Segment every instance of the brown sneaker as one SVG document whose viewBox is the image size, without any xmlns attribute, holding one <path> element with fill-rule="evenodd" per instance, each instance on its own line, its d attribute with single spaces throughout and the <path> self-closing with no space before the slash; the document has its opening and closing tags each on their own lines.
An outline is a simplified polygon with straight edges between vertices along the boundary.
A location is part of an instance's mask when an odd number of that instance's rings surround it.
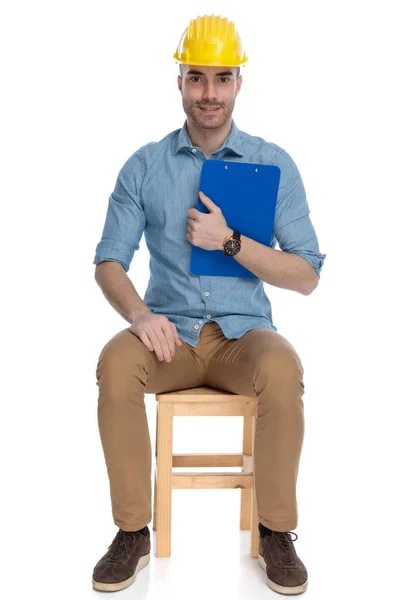
<svg viewBox="0 0 400 600">
<path fill-rule="evenodd" d="M 277 532 L 273 531 L 271 536 L 267 535 L 259 538 L 259 562 L 261 566 L 266 573 L 268 586 L 275 591 L 282 594 L 299 594 L 303 592 L 307 589 L 308 579 L 307 571 L 303 563 L 297 555 L 293 543 L 298 537 L 296 533 L 292 532 Z M 296 534 L 296 538 L 292 540 L 290 533 Z"/>
<path fill-rule="evenodd" d="M 94 568 L 92 580 L 93 587 L 97 590 L 102 591 L 119 591 L 131 585 L 135 579 L 138 572 L 148 564 L 150 559 L 150 532 L 145 536 L 139 533 L 131 532 L 127 532 L 119 529 L 107 552 L 98 562 Z"/>
</svg>

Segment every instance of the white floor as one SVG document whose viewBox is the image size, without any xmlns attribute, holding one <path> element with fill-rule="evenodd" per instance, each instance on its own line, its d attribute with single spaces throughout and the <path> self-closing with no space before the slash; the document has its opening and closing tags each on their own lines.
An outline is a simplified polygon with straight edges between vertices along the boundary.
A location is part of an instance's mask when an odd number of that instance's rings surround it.
<svg viewBox="0 0 400 600">
<path fill-rule="evenodd" d="M 256 558 L 250 558 L 250 532 L 239 530 L 240 490 L 172 490 L 172 553 L 170 558 L 155 558 L 156 533 L 151 528 L 152 544 L 150 562 L 127 589 L 112 594 L 93 590 L 91 579 L 94 566 L 107 550 L 118 530 L 112 519 L 108 479 L 95 420 L 96 406 L 94 397 L 90 415 L 63 428 L 59 407 L 54 407 L 53 427 L 46 431 L 45 443 L 34 446 L 34 453 L 24 453 L 24 464 L 12 472 L 13 482 L 3 497 L 7 504 L 2 512 L 4 565 L 1 596 L 8 599 L 75 600 L 91 600 L 110 597 L 143 599 L 204 600 L 277 598 L 281 596 L 267 586 L 265 575 Z M 317 403 L 311 389 L 308 394 L 309 402 L 306 436 L 302 454 L 297 490 L 299 519 L 295 549 L 309 571 L 309 586 L 303 597 L 314 600 L 354 600 L 377 597 L 381 599 L 399 597 L 396 581 L 399 555 L 395 515 L 399 505 L 394 466 L 395 458 L 390 431 L 396 424 L 386 420 L 383 413 L 371 412 L 370 417 L 357 432 L 358 443 L 354 444 L 356 416 L 351 414 L 346 421 L 342 417 L 343 411 L 330 410 L 334 400 Z M 233 417 L 217 419 L 199 417 L 175 423 L 173 452 L 234 452 L 239 450 L 241 421 Z M 150 396 L 147 403 L 149 424 L 154 445 L 155 419 L 155 404 Z M 378 454 L 373 442 L 373 431 L 388 433 L 380 437 Z"/>
<path fill-rule="evenodd" d="M 256 558 L 251 558 L 249 552 L 250 532 L 239 530 L 239 490 L 201 490 L 173 490 L 173 511 L 172 552 L 170 558 L 156 558 L 155 553 L 156 532 L 151 529 L 152 541 L 151 559 L 149 565 L 139 573 L 134 583 L 127 589 L 117 593 L 119 597 L 153 600 L 161 598 L 215 600 L 222 598 L 252 600 L 282 597 L 267 586 L 265 574 Z M 296 550 L 309 571 L 309 586 L 303 597 L 318 600 L 370 597 L 370 593 L 386 587 L 387 579 L 381 587 L 380 572 L 374 572 L 374 553 L 384 552 L 384 548 L 368 547 L 368 530 L 338 531 L 335 520 L 321 524 L 305 511 L 302 527 L 297 528 L 298 540 L 294 541 Z M 93 590 L 89 591 L 91 569 L 111 542 L 110 535 L 104 530 L 96 533 L 96 545 L 92 539 L 81 566 L 82 581 L 76 581 L 79 598 L 100 598 L 103 593 Z M 190 514 L 198 516 L 194 522 L 190 520 Z M 83 574 L 83 563 L 86 570 Z"/>
<path fill-rule="evenodd" d="M 92 588 L 92 572 L 95 564 L 105 554 L 118 529 L 112 520 L 109 484 L 96 422 L 97 397 L 91 381 L 90 389 L 73 399 L 76 405 L 72 411 L 65 398 L 47 405 L 41 431 L 29 425 L 39 421 L 34 404 L 19 427 L 9 427 L 9 440 L 3 451 L 4 463 L 3 508 L 0 514 L 3 553 L 1 596 L 8 600 L 92 600 L 111 597 L 153 600 L 157 599 L 190 600 L 255 600 L 282 596 L 269 588 L 257 559 L 250 557 L 250 532 L 239 530 L 240 490 L 172 490 L 172 554 L 170 558 L 155 558 L 156 533 L 151 528 L 152 544 L 150 563 L 127 589 L 114 593 L 98 592 Z M 396 516 L 400 502 L 397 474 L 398 421 L 388 418 L 388 404 L 394 402 L 394 393 L 380 385 L 370 389 L 370 398 L 359 393 L 360 376 L 340 394 L 334 384 L 323 392 L 316 389 L 311 375 L 307 391 L 306 430 L 297 488 L 299 518 L 295 549 L 309 571 L 309 586 L 303 597 L 309 600 L 355 600 L 378 597 L 382 600 L 398 597 L 398 537 Z M 174 425 L 174 452 L 239 452 L 242 424 L 237 417 L 179 417 Z M 150 394 L 147 399 L 147 412 L 153 450 L 155 430 L 155 400 Z M 318 364 L 321 379 L 328 381 L 332 363 Z"/>
<path fill-rule="evenodd" d="M 260 566 L 258 560 L 250 557 L 250 531 L 239 531 L 239 506 L 240 494 L 239 490 L 173 490 L 173 513 L 172 550 L 170 558 L 156 558 L 155 553 L 156 538 L 157 533 L 151 529 L 152 542 L 151 559 L 149 565 L 138 575 L 131 587 L 117 593 L 121 596 L 148 599 L 171 598 L 178 599 L 182 598 L 216 599 L 228 597 L 232 599 L 248 599 L 268 596 L 272 598 L 279 596 L 267 587 L 264 572 Z M 198 515 L 197 520 L 189 521 L 189 514 Z M 93 595 L 99 597 L 100 592 L 93 590 Z"/>
</svg>

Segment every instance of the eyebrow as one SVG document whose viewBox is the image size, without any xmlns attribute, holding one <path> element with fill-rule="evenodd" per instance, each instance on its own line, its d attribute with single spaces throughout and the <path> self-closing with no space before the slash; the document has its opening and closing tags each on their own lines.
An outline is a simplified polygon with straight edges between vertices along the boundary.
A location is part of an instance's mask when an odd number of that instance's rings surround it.
<svg viewBox="0 0 400 600">
<path fill-rule="evenodd" d="M 197 70 L 190 70 L 185 74 L 190 75 L 205 75 L 205 73 L 203 73 Z M 224 76 L 233 75 L 233 72 L 231 71 L 224 71 L 226 72 L 221 72 L 216 74 L 216 76 Z"/>
</svg>

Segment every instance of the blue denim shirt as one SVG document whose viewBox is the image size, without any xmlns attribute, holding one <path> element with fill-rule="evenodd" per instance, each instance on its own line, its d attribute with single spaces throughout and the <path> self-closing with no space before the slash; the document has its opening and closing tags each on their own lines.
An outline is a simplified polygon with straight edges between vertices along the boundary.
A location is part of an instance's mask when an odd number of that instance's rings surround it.
<svg viewBox="0 0 400 600">
<path fill-rule="evenodd" d="M 226 338 L 238 338 L 251 329 L 258 328 L 277 329 L 273 322 L 271 305 L 264 288 L 264 282 L 258 278 L 193 275 L 190 271 L 192 245 L 186 237 L 188 209 L 197 207 L 199 186 L 202 164 L 207 159 L 201 148 L 192 144 L 185 121 L 183 127 L 172 132 L 158 142 L 151 142 L 138 149 L 125 163 L 119 172 L 114 191 L 110 197 L 102 237 L 96 248 L 93 265 L 104 261 L 118 261 L 128 271 L 135 252 L 144 233 L 150 257 L 150 279 L 143 300 L 153 313 L 165 315 L 176 326 L 179 336 L 193 347 L 197 345 L 202 326 L 209 320 L 218 322 Z M 326 255 L 320 253 L 316 234 L 309 216 L 309 209 L 301 176 L 292 158 L 282 148 L 259 137 L 250 135 L 238 129 L 234 121 L 224 144 L 207 160 L 224 160 L 277 165 L 281 171 L 274 225 L 272 248 L 278 243 L 281 250 L 299 255 L 311 264 L 319 277 Z"/>
</svg>

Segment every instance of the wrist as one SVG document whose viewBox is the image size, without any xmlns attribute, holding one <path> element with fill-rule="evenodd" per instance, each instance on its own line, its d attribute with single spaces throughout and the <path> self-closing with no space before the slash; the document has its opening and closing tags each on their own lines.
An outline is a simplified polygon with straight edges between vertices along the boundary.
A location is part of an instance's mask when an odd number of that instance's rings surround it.
<svg viewBox="0 0 400 600">
<path fill-rule="evenodd" d="M 222 247 L 223 249 L 224 245 L 228 239 L 232 237 L 234 230 L 230 228 L 227 228 L 224 235 L 222 243 Z"/>
<path fill-rule="evenodd" d="M 132 324 L 135 319 L 142 314 L 148 312 L 153 312 L 147 307 L 145 308 L 139 309 L 134 312 L 131 312 L 129 315 L 129 322 Z"/>
</svg>

